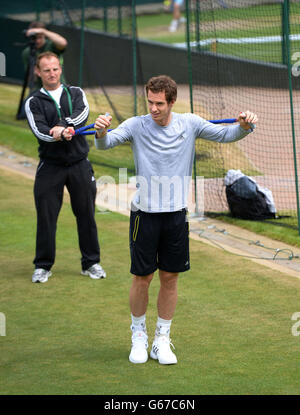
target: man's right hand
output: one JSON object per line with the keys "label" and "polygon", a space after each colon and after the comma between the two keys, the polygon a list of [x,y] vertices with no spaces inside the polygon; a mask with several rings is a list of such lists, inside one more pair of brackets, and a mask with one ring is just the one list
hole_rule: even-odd
{"label": "man's right hand", "polygon": [[99,138],[103,137],[107,132],[108,127],[112,124],[111,123],[112,118],[107,112],[106,115],[99,115],[96,120],[94,124],[94,127],[96,131],[96,137]]}
{"label": "man's right hand", "polygon": [[72,139],[74,133],[74,129],[73,127],[69,127],[65,128],[61,126],[56,126],[52,128],[49,133],[51,134],[56,141],[61,141],[63,138],[69,141]]}
{"label": "man's right hand", "polygon": [[50,129],[49,134],[53,136],[53,138],[57,141],[61,141],[61,135],[63,131],[65,128],[61,126],[54,126],[54,127]]}
{"label": "man's right hand", "polygon": [[26,31],[26,36],[28,37],[32,35],[36,35],[41,34],[45,35],[45,29],[43,28],[31,28]]}

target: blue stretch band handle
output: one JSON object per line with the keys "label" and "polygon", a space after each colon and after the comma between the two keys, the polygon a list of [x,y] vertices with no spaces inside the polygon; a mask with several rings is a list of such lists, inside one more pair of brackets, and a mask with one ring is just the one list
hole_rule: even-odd
{"label": "blue stretch band handle", "polygon": [[[96,133],[97,132],[93,130],[91,131],[86,131],[85,133],[85,131],[77,133],[76,131],[78,130],[75,130],[75,134],[73,135],[95,135]],[[112,131],[112,129],[108,129],[107,131],[110,132],[108,131]]]}
{"label": "blue stretch band handle", "polygon": [[[74,135],[93,135],[97,132],[95,131],[85,131],[87,130],[94,127],[94,124],[91,124],[80,128],[76,130]],[[210,120],[208,121],[214,124],[229,123],[234,123],[238,120],[235,118],[230,118],[226,119],[214,120]],[[107,130],[110,131],[112,131],[112,129]]]}
{"label": "blue stretch band handle", "polygon": [[237,122],[237,119],[235,118],[230,118],[226,119],[214,120],[210,120],[208,121],[214,124],[229,123],[233,123]]}

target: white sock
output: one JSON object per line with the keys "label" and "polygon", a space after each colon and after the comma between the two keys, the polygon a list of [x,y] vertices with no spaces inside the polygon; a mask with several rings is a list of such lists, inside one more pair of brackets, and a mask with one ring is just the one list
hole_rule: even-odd
{"label": "white sock", "polygon": [[142,331],[146,332],[146,316],[145,314],[139,317],[135,317],[132,313],[131,316],[131,320],[132,322],[131,329],[133,332],[136,331]]}
{"label": "white sock", "polygon": [[155,333],[156,336],[163,335],[168,336],[169,338],[172,320],[166,320],[159,317],[158,316]]}

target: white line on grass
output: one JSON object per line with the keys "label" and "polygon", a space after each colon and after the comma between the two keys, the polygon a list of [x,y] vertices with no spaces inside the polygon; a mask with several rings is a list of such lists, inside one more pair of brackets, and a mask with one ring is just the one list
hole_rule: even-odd
{"label": "white line on grass", "polygon": [[[263,43],[282,42],[282,36],[262,36],[260,37],[254,37],[232,38],[224,38],[206,39],[199,42],[195,41],[189,43],[191,47],[196,47],[199,43],[201,47],[211,44],[215,42],[226,44],[236,44],[259,43]],[[290,40],[293,41],[300,40],[300,34],[290,35]],[[183,48],[186,48],[186,42],[181,43],[175,43],[172,45]]]}

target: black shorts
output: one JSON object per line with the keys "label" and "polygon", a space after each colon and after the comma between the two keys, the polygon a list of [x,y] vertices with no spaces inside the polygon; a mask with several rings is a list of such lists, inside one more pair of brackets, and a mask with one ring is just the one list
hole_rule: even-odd
{"label": "black shorts", "polygon": [[186,271],[190,269],[189,250],[189,227],[186,209],[174,212],[158,213],[149,213],[138,210],[137,212],[131,211],[130,222],[130,235],[131,273],[140,276],[145,276],[154,272],[158,269],[169,272],[177,273]]}

